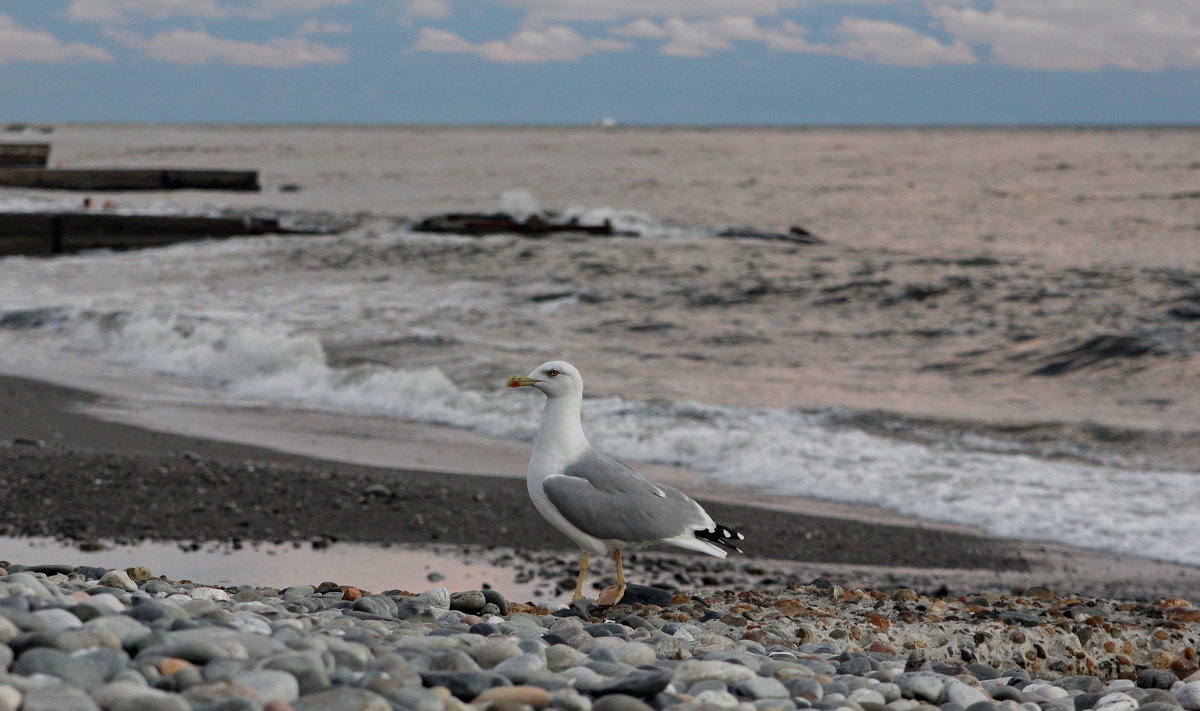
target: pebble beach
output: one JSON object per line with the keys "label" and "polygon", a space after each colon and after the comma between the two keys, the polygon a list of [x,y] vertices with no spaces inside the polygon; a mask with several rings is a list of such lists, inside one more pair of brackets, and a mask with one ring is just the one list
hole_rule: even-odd
{"label": "pebble beach", "polygon": [[633,585],[619,604],[599,610],[593,600],[535,605],[510,602],[496,590],[366,591],[332,582],[279,589],[249,586],[219,587],[157,578],[145,567],[118,569],[12,565],[0,580],[0,710],[233,711],[541,710],[591,711],[824,709],[830,711],[1045,711],[1200,710],[1196,649],[1200,644],[1200,610],[1181,598],[1138,603],[1057,594],[1044,587],[955,598],[925,596],[906,588],[887,591],[844,588],[822,579],[772,592],[749,589],[688,593]]}

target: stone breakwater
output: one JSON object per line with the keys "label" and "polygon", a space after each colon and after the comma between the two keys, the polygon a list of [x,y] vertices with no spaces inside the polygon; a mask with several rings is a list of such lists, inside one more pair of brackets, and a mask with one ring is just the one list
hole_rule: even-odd
{"label": "stone breakwater", "polygon": [[14,565],[0,571],[0,711],[389,711],[651,711],[789,711],[810,708],[837,711],[1200,711],[1200,673],[1197,668],[1200,610],[1180,599],[1134,602],[1057,595],[1044,588],[947,598],[923,596],[908,588],[890,592],[841,588],[824,580],[785,589],[676,593],[635,585],[620,605],[598,610],[594,602],[513,604],[495,590],[370,593],[330,582],[286,588],[208,586],[155,578],[149,570]]}

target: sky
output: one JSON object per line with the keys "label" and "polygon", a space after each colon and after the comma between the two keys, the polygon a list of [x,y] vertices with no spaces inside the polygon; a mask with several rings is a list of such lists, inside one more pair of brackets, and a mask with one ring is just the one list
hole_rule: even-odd
{"label": "sky", "polygon": [[0,0],[0,122],[371,123],[470,124],[589,124],[609,117],[623,124],[918,125],[969,124],[1200,124],[1200,1],[1183,0]]}

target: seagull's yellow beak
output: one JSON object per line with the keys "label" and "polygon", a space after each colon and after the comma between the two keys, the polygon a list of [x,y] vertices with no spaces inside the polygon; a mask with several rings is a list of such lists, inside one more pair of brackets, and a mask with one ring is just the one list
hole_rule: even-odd
{"label": "seagull's yellow beak", "polygon": [[507,380],[506,384],[508,387],[515,388],[526,386],[532,386],[536,383],[541,382],[540,380],[534,379],[524,375],[514,375]]}

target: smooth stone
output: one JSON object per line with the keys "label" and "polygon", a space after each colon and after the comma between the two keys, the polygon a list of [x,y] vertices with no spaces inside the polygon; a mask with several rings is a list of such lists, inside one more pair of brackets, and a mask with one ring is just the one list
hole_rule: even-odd
{"label": "smooth stone", "polygon": [[551,704],[551,692],[538,687],[521,685],[510,687],[495,687],[485,690],[471,702],[475,704],[487,702],[511,704],[522,704],[530,706],[536,709],[543,709]]}
{"label": "smooth stone", "polygon": [[43,564],[30,566],[28,570],[34,573],[40,573],[49,576],[61,574],[62,575],[69,575],[75,571],[75,566],[66,564]]}
{"label": "smooth stone", "polygon": [[151,569],[143,565],[136,565],[123,570],[134,582],[139,584],[147,581],[154,577]]}
{"label": "smooth stone", "polygon": [[21,629],[11,620],[4,616],[0,616],[0,643],[7,644],[21,633]]}
{"label": "smooth stone", "polygon": [[410,684],[400,679],[390,678],[386,679],[378,678],[368,683],[365,688],[387,699],[394,709],[401,711],[442,711],[445,707],[442,697],[432,690],[421,687],[419,678]]}
{"label": "smooth stone", "polygon": [[873,670],[870,658],[862,656],[854,656],[839,664],[836,668],[836,673],[846,675],[863,675]]}
{"label": "smooth stone", "polygon": [[71,629],[82,627],[83,623],[78,617],[67,610],[62,608],[48,608],[35,611],[31,613],[43,623],[43,632],[56,633]]}
{"label": "smooth stone", "polygon": [[416,599],[433,607],[445,610],[449,609],[451,598],[448,589],[444,587],[434,587],[419,594]]}
{"label": "smooth stone", "polygon": [[597,696],[613,694],[622,694],[639,698],[650,698],[663,691],[671,682],[672,676],[667,670],[653,669],[637,669],[617,677],[614,681],[594,687],[591,692]]}
{"label": "smooth stone", "polygon": [[592,711],[654,711],[653,707],[632,696],[621,694],[612,694],[603,696],[592,703]]}
{"label": "smooth stone", "polygon": [[1138,697],[1139,705],[1139,709],[1150,703],[1160,702],[1179,706],[1178,701],[1174,694],[1170,691],[1162,689],[1145,689],[1143,695]]}
{"label": "smooth stone", "polygon": [[56,677],[74,686],[87,689],[98,686],[106,681],[104,677],[106,671],[105,666],[87,658],[79,658],[56,649],[45,647],[37,647],[28,650],[19,657],[12,667],[14,673],[24,675],[43,674]]}
{"label": "smooth stone", "polygon": [[[694,697],[692,703],[696,707],[703,709],[733,709],[738,708],[740,702],[735,696],[727,691],[706,690],[701,692]],[[689,708],[694,707],[689,704]]]}
{"label": "smooth stone", "polygon": [[23,696],[19,690],[10,685],[4,684],[0,684],[0,711],[16,711],[21,705]]}
{"label": "smooth stone", "polygon": [[552,672],[560,672],[566,669],[583,665],[589,661],[588,656],[574,648],[564,644],[554,644],[546,650],[546,666]]}
{"label": "smooth stone", "polygon": [[508,614],[509,610],[509,603],[503,594],[496,590],[492,589],[488,589],[483,591],[486,603],[496,606],[497,610],[495,614],[503,616]]}
{"label": "smooth stone", "polygon": [[398,611],[398,604],[386,596],[380,595],[367,595],[353,601],[351,609],[383,617],[396,618]]}
{"label": "smooth stone", "polygon": [[329,674],[319,654],[315,653],[298,652],[290,654],[279,655],[268,659],[262,663],[263,668],[287,672],[296,678],[302,695],[312,694],[325,689],[331,685]]}
{"label": "smooth stone", "polygon": [[1179,704],[1160,701],[1147,702],[1143,701],[1138,707],[1138,711],[1179,711],[1181,707]]}
{"label": "smooth stone", "polygon": [[472,590],[470,591],[457,592],[450,595],[449,609],[466,613],[467,614],[478,614],[487,603],[484,592],[480,590]]}
{"label": "smooth stone", "polygon": [[129,592],[132,592],[138,589],[136,584],[126,572],[118,569],[108,571],[100,580],[99,583],[104,586],[110,587]]}
{"label": "smooth stone", "polygon": [[989,693],[995,701],[1012,701],[1019,704],[1027,701],[1021,690],[1015,687],[1005,685],[989,689]]}
{"label": "smooth stone", "polygon": [[859,703],[860,705],[869,704],[875,704],[881,706],[887,705],[888,701],[883,694],[872,688],[862,688],[854,689],[850,694],[848,698]]}
{"label": "smooth stone", "polygon": [[674,596],[673,592],[654,587],[635,584],[628,584],[624,593],[618,604],[627,605],[637,604],[652,605],[663,607],[669,605]]}
{"label": "smooth stone", "polygon": [[87,600],[86,606],[94,608],[102,615],[111,615],[123,613],[126,609],[126,607],[117,596],[110,593],[101,593],[92,596]]}
{"label": "smooth stone", "polygon": [[1200,711],[1200,681],[1192,681],[1186,683],[1175,692],[1176,698],[1182,707],[1188,711]]}
{"label": "smooth stone", "polygon": [[723,682],[713,679],[706,679],[693,684],[686,689],[686,693],[694,696],[706,691],[728,691],[729,689]]}
{"label": "smooth stone", "polygon": [[592,711],[592,703],[590,699],[571,688],[563,688],[550,693],[551,703],[554,708],[564,711]]}
{"label": "smooth stone", "polygon": [[277,700],[289,703],[293,702],[300,697],[298,680],[287,672],[275,670],[260,669],[237,674],[232,677],[231,682],[251,689],[257,694],[258,698],[264,701]]}
{"label": "smooth stone", "polygon": [[300,697],[292,706],[295,711],[392,711],[392,706],[385,698],[373,692],[358,688],[350,687],[340,687]]}
{"label": "smooth stone", "polygon": [[630,665],[635,667],[653,664],[657,658],[655,648],[642,642],[629,642],[607,649],[615,661]]}
{"label": "smooth stone", "polygon": [[1176,675],[1169,671],[1158,669],[1144,669],[1138,673],[1136,680],[1136,685],[1141,688],[1152,689],[1171,689],[1174,684],[1179,679]]}
{"label": "smooth stone", "polygon": [[1119,691],[1102,696],[1093,707],[1098,711],[1132,711],[1140,705],[1137,700],[1132,695]]}
{"label": "smooth stone", "polygon": [[789,680],[784,684],[793,698],[800,698],[814,704],[821,701],[824,695],[824,690],[822,685],[819,680],[812,678],[797,677]]}
{"label": "smooth stone", "polygon": [[515,684],[523,684],[546,669],[546,661],[537,655],[528,653],[523,653],[504,660],[493,668],[494,672],[504,676]]}
{"label": "smooth stone", "polygon": [[990,701],[985,693],[979,689],[955,680],[948,682],[946,687],[948,703],[953,703],[961,706],[965,709],[973,704],[984,701]]}
{"label": "smooth stone", "polygon": [[766,677],[755,677],[736,684],[733,688],[734,693],[739,696],[755,699],[782,698],[791,698],[791,693],[783,684],[774,678]]}
{"label": "smooth stone", "polygon": [[146,581],[139,586],[140,591],[153,595],[159,594],[168,595],[175,593],[175,588],[170,584],[165,581],[156,579],[152,579]]}
{"label": "smooth stone", "polygon": [[462,650],[454,649],[442,653],[436,656],[432,661],[430,665],[430,670],[437,671],[461,671],[466,672],[479,670],[481,668],[472,657]]}
{"label": "smooth stone", "polygon": [[963,711],[998,711],[996,703],[992,701],[985,700],[976,702],[966,707]]}
{"label": "smooth stone", "polygon": [[755,677],[754,672],[747,667],[727,662],[690,659],[682,662],[676,667],[672,678],[678,687],[688,688],[695,682],[705,679],[716,679],[730,686]]}
{"label": "smooth stone", "polygon": [[184,697],[156,689],[145,689],[138,694],[119,701],[108,710],[110,711],[192,711],[192,706]]}
{"label": "smooth stone", "polygon": [[100,707],[81,689],[70,686],[60,685],[32,688],[25,692],[21,709],[23,711],[100,711]]}
{"label": "smooth stone", "polygon": [[[521,650],[515,642],[507,639],[490,639],[470,650],[470,654],[483,669],[490,669],[507,659],[521,654]],[[549,663],[550,650],[547,650],[547,663]]]}
{"label": "smooth stone", "polygon": [[123,615],[113,615],[93,619],[84,624],[84,630],[112,633],[119,641],[123,648],[130,649],[139,641],[151,633],[150,628],[129,616]]}
{"label": "smooth stone", "polygon": [[464,672],[452,672],[427,671],[419,673],[424,684],[430,687],[443,686],[447,688],[454,697],[466,701],[470,701],[487,689],[498,686],[508,686],[512,685],[508,678],[492,671]]}
{"label": "smooth stone", "polygon": [[188,591],[188,596],[195,600],[214,601],[229,601],[230,595],[225,591],[217,588],[207,587],[197,587]]}
{"label": "smooth stone", "polygon": [[93,699],[103,707],[107,709],[126,699],[132,698],[138,695],[148,688],[145,681],[138,675],[139,682],[130,680],[115,680],[94,689],[90,693]]}
{"label": "smooth stone", "polygon": [[431,605],[428,601],[420,599],[409,599],[398,604],[394,617],[398,619],[422,622],[434,622],[436,619],[436,609],[444,609],[435,605]]}
{"label": "smooth stone", "polygon": [[905,673],[897,676],[894,681],[900,688],[905,698],[912,698],[932,704],[937,704],[945,689],[945,685],[941,678],[914,673]]}
{"label": "smooth stone", "polygon": [[1074,675],[1060,678],[1051,682],[1055,686],[1062,688],[1068,691],[1080,691],[1086,693],[1093,693],[1101,691],[1104,687],[1103,682],[1098,678],[1094,676],[1084,675]]}

